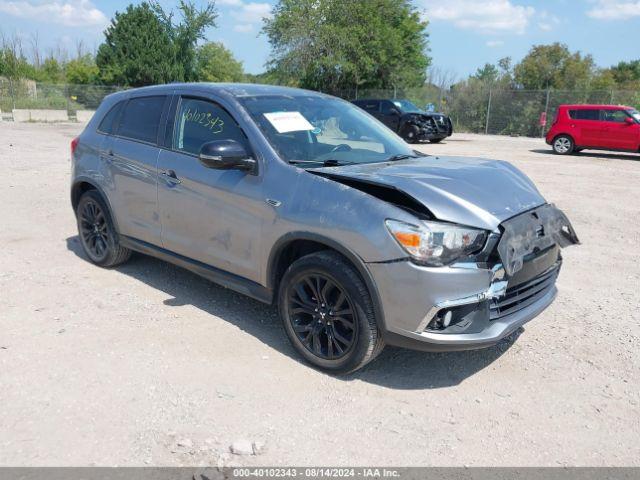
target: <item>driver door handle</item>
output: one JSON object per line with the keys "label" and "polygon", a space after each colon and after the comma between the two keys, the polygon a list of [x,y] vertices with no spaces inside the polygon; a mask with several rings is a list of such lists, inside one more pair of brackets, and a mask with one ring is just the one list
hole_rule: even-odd
{"label": "driver door handle", "polygon": [[182,182],[178,178],[175,171],[170,169],[165,171],[160,172],[160,174],[164,177],[167,182],[169,182],[173,184],[179,184]]}

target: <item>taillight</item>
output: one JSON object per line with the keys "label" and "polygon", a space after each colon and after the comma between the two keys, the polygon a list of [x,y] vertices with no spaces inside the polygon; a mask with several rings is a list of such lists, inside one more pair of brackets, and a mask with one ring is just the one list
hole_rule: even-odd
{"label": "taillight", "polygon": [[71,156],[73,157],[74,154],[79,142],[79,137],[75,137],[71,142],[71,146],[70,144],[71,150]]}

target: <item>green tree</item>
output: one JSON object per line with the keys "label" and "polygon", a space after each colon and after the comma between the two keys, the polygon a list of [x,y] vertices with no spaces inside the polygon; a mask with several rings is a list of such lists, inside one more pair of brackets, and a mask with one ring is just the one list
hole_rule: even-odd
{"label": "green tree", "polygon": [[491,84],[495,83],[499,79],[500,73],[498,69],[494,64],[486,63],[483,67],[477,69],[476,73],[472,75],[472,78],[484,83]]}
{"label": "green tree", "polygon": [[335,93],[345,89],[370,88],[398,88],[418,86],[424,83],[430,60],[427,54],[428,36],[426,32],[427,22],[422,20],[409,0],[353,0],[346,2],[339,0],[279,0],[274,8],[272,18],[266,19],[263,30],[268,37],[272,48],[271,58],[268,66],[280,82]]}
{"label": "green tree", "polygon": [[159,83],[165,83],[182,79],[179,64],[176,60],[176,50],[169,34],[165,26],[158,18],[155,12],[147,2],[136,5],[129,5],[124,13],[116,13],[105,33],[105,42],[98,47],[96,62],[101,80],[106,83],[134,87]]}
{"label": "green tree", "polygon": [[640,59],[628,62],[620,62],[615,66],[609,69],[618,86],[624,88],[633,87],[637,88],[640,84]]}
{"label": "green tree", "polygon": [[54,83],[52,84],[62,83],[64,80],[64,73],[63,66],[52,56],[45,59],[40,68],[39,76],[38,80],[42,81],[46,83]]}
{"label": "green tree", "polygon": [[180,0],[179,9],[183,20],[178,24],[174,24],[172,12],[166,13],[162,8],[157,0],[152,0],[151,7],[165,27],[170,38],[173,43],[179,65],[181,79],[185,81],[198,81],[197,42],[205,38],[204,33],[206,28],[215,26],[215,21],[218,15],[216,11],[214,3],[208,3],[205,8],[199,9],[190,1]]}
{"label": "green tree", "polygon": [[243,67],[241,62],[235,59],[231,51],[226,48],[222,43],[214,42],[210,42],[201,46],[197,52],[197,64],[198,68],[197,73],[198,80],[210,82],[238,82],[243,81],[244,77]]}
{"label": "green tree", "polygon": [[96,84],[99,72],[98,68],[93,58],[89,53],[84,55],[65,64],[64,69],[66,82],[70,84],[79,85]]}
{"label": "green tree", "polygon": [[548,45],[534,45],[529,52],[514,69],[515,81],[524,88],[533,90],[550,88],[559,89],[587,89],[595,71],[594,59],[589,55],[583,55],[579,52],[571,53],[566,45],[558,43]]}

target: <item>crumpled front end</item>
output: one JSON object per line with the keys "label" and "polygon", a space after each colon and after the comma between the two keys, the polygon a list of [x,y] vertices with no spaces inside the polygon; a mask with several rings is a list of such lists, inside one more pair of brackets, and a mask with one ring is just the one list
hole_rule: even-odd
{"label": "crumpled front end", "polygon": [[499,233],[491,234],[483,251],[473,258],[446,267],[432,268],[416,265],[410,261],[368,265],[378,284],[385,315],[386,341],[391,344],[424,350],[454,350],[480,348],[492,345],[507,336],[538,315],[551,304],[557,293],[555,284],[562,265],[561,248],[580,242],[565,214],[552,205],[546,204],[502,222]]}
{"label": "crumpled front end", "polygon": [[422,114],[414,114],[408,119],[408,123],[416,125],[418,128],[418,141],[426,141],[445,138],[452,135],[452,125],[450,120],[447,116],[439,114],[432,114],[428,115]]}
{"label": "crumpled front end", "polygon": [[502,235],[497,247],[498,253],[507,274],[511,276],[522,269],[527,256],[539,251],[543,251],[557,244],[561,248],[574,244],[580,244],[577,236],[570,222],[564,213],[552,204],[547,204],[506,221],[501,224]]}

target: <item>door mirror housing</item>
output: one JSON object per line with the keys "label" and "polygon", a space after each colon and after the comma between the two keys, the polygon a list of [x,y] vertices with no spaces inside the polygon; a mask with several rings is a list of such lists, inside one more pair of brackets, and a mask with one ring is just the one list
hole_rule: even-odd
{"label": "door mirror housing", "polygon": [[635,123],[634,119],[630,118],[631,117],[626,117],[624,120],[625,124],[630,125],[636,124]]}
{"label": "door mirror housing", "polygon": [[401,112],[396,108],[392,107],[389,111],[391,115],[400,116],[401,114]]}
{"label": "door mirror housing", "polygon": [[208,168],[227,170],[240,170],[255,174],[257,163],[250,155],[242,144],[234,140],[219,140],[205,143],[201,148],[198,158],[202,164]]}

